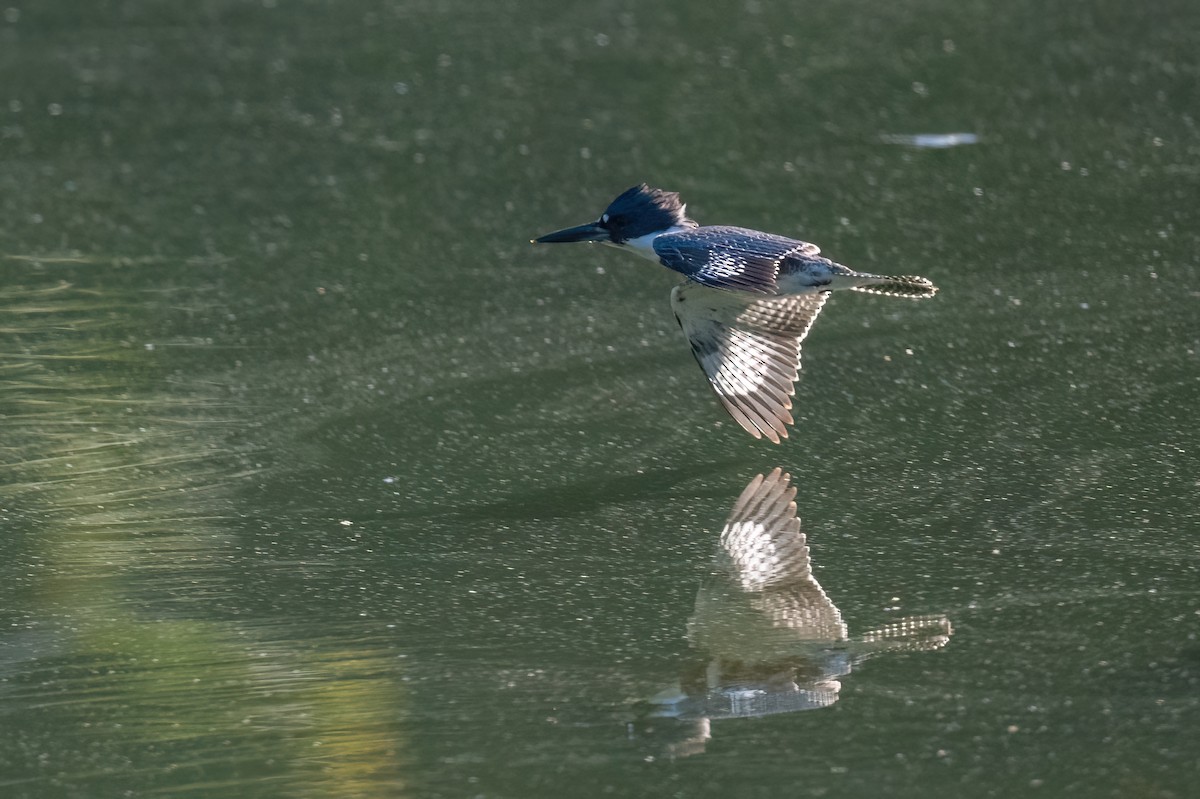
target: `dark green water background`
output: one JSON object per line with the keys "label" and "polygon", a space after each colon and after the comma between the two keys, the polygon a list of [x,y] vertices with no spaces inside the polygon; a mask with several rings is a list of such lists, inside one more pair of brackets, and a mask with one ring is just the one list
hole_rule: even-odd
{"label": "dark green water background", "polygon": [[[0,794],[6,797],[670,797],[1191,796],[1200,780],[1200,435],[1196,433],[1200,388],[1200,7],[1194,2],[921,2],[313,0],[0,1]],[[906,614],[946,614],[955,630],[944,650],[883,655],[854,669],[834,706],[808,712],[714,722],[706,752],[675,759],[627,726],[633,706],[675,679],[690,654],[684,627],[725,515],[747,480],[778,465],[793,473],[819,579],[855,632]],[[618,191],[643,180],[682,192],[693,217],[812,239],[837,260],[869,271],[928,275],[943,291],[925,304],[853,295],[834,297],[807,342],[793,437],[779,447],[750,439],[721,412],[667,310],[670,273],[604,248],[529,246],[529,237],[595,217]],[[888,134],[977,133],[977,145],[927,150],[887,142]]]}

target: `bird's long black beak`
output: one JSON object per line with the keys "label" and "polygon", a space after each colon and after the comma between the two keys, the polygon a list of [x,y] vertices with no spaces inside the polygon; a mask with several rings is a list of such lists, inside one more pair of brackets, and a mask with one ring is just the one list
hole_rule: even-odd
{"label": "bird's long black beak", "polygon": [[590,223],[556,231],[535,239],[533,243],[561,243],[591,241],[609,241],[609,232],[598,223]]}

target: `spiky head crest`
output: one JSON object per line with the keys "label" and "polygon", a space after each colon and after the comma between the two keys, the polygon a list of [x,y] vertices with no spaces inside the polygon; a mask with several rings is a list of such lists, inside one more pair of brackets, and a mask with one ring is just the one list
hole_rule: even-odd
{"label": "spiky head crest", "polygon": [[686,205],[682,202],[678,193],[650,187],[644,182],[627,190],[612,201],[598,223],[608,230],[614,242],[618,243],[639,237],[675,226],[693,226],[697,224],[686,217]]}

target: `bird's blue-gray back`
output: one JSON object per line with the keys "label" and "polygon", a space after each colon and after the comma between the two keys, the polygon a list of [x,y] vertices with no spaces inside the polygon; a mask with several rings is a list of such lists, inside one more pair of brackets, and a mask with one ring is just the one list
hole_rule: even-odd
{"label": "bird's blue-gray back", "polygon": [[815,260],[832,265],[830,261],[819,256],[820,249],[814,244],[745,228],[729,226],[707,226],[660,235],[653,241],[653,248],[663,264],[696,282],[713,288],[744,291],[768,295],[777,293],[777,278],[781,269],[787,270],[789,263]]}

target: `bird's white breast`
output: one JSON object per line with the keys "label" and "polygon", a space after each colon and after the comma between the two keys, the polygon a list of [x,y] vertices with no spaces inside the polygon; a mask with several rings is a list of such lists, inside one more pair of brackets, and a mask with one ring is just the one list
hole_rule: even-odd
{"label": "bird's white breast", "polygon": [[635,238],[629,239],[616,246],[627,249],[641,256],[657,263],[660,259],[653,247],[653,243],[659,236],[690,229],[684,226],[674,226],[670,228],[648,234]]}

